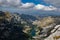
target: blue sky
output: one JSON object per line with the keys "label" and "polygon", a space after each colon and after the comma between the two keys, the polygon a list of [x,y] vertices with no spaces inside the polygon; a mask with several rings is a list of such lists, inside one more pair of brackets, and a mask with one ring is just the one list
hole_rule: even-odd
{"label": "blue sky", "polygon": [[32,2],[36,4],[43,4],[44,3],[43,0],[22,0],[23,3],[30,2]]}
{"label": "blue sky", "polygon": [[23,3],[27,3],[25,2],[37,4],[47,5],[48,6],[50,4],[45,4],[47,3],[42,0],[22,0]]}

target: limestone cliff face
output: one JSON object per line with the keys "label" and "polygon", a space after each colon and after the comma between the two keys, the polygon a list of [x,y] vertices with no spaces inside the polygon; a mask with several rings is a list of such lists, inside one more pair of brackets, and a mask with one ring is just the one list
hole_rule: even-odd
{"label": "limestone cliff face", "polygon": [[50,37],[45,38],[45,40],[60,40],[60,25],[56,25],[54,29],[52,29],[56,31],[49,36]]}

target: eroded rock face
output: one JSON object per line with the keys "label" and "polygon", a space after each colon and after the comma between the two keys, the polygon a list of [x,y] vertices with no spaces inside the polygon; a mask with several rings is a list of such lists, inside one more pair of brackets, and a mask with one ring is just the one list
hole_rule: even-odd
{"label": "eroded rock face", "polygon": [[14,26],[10,24],[0,24],[0,40],[19,40],[17,39],[21,40],[19,39],[23,40],[27,40],[26,34],[22,32],[22,28],[20,27]]}
{"label": "eroded rock face", "polygon": [[[4,12],[0,12],[0,17],[2,17],[0,20],[1,21],[0,24],[0,40],[28,40],[29,37],[30,36],[22,31],[23,29],[23,25],[20,23],[16,23],[18,24],[12,23],[12,22],[5,19],[5,16]],[[13,20],[13,22],[14,22],[14,21]]]}
{"label": "eroded rock face", "polygon": [[60,40],[60,25],[55,25],[57,26],[53,29],[56,29],[54,33],[53,33],[48,37],[44,40]]}
{"label": "eroded rock face", "polygon": [[0,11],[0,24],[4,19],[4,14],[5,16],[4,12]]}

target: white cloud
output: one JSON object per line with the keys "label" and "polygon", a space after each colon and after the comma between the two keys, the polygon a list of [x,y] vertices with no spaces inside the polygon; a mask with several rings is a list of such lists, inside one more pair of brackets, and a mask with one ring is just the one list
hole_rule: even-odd
{"label": "white cloud", "polygon": [[35,6],[35,4],[33,3],[25,3],[26,4],[22,4],[22,6],[19,7],[21,8],[31,8]]}
{"label": "white cloud", "polygon": [[41,10],[50,11],[58,9],[54,7],[50,5],[51,6],[47,6],[39,4],[34,7],[34,8],[38,10]]}
{"label": "white cloud", "polygon": [[51,4],[55,6],[60,8],[60,0],[44,0],[46,3]]}
{"label": "white cloud", "polygon": [[22,3],[21,0],[0,0],[0,6],[9,7],[13,7],[24,8],[30,8],[34,6],[36,4],[32,3]]}
{"label": "white cloud", "polygon": [[13,6],[20,6],[21,4],[21,0],[0,0],[0,6],[8,6],[6,5]]}
{"label": "white cloud", "polygon": [[20,5],[20,0],[7,0],[7,3],[13,5]]}

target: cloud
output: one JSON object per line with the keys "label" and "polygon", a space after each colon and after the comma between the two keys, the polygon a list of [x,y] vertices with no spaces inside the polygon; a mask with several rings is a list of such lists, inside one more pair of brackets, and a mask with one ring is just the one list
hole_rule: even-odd
{"label": "cloud", "polygon": [[22,4],[21,1],[22,0],[0,0],[0,6],[20,6]]}
{"label": "cloud", "polygon": [[30,8],[34,6],[36,4],[32,3],[22,3],[21,0],[0,0],[0,6],[7,7],[14,7],[18,8],[16,7],[21,8]]}
{"label": "cloud", "polygon": [[34,7],[34,8],[38,10],[42,10],[49,11],[56,10],[57,8],[50,5],[51,6],[47,6],[39,4]]}
{"label": "cloud", "polygon": [[11,5],[20,5],[21,3],[21,1],[19,0],[7,0],[7,3]]}
{"label": "cloud", "polygon": [[19,7],[21,8],[32,8],[36,5],[33,3],[24,3],[26,4],[21,4],[23,5]]}
{"label": "cloud", "polygon": [[59,7],[60,9],[60,0],[44,0],[46,3],[54,5],[55,7]]}

